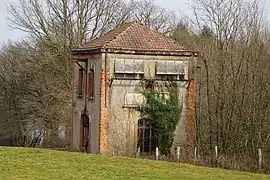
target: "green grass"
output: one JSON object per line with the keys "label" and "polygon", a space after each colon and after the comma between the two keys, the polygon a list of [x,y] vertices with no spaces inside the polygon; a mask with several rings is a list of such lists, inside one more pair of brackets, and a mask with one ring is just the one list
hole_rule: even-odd
{"label": "green grass", "polygon": [[97,155],[93,155],[77,153],[51,151],[38,149],[22,148],[0,147],[0,180],[9,180],[26,179],[24,180],[39,179],[68,180],[75,179],[82,180],[89,179],[93,180],[100,179],[104,180],[109,179],[125,180],[138,179],[158,179],[165,180],[178,179],[193,180],[197,179],[206,180],[234,180],[262,180],[266,179],[270,180],[270,176],[259,174],[255,174],[218,169],[214,169],[183,164],[177,163],[170,163],[166,162],[137,159],[112,157]]}

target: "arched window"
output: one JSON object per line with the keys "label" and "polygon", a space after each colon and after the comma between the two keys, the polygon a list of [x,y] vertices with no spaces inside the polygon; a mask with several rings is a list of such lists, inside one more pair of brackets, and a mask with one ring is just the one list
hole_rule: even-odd
{"label": "arched window", "polygon": [[151,120],[147,119],[139,119],[138,122],[138,141],[137,145],[139,149],[140,147],[140,152],[149,153],[155,152],[155,150],[157,143],[157,137],[156,139],[157,134],[156,132],[155,125]]}
{"label": "arched window", "polygon": [[88,150],[89,136],[89,118],[86,114],[82,114],[81,117],[82,124],[83,128],[82,136],[83,144],[82,143],[83,148],[83,152],[86,152],[87,154]]}

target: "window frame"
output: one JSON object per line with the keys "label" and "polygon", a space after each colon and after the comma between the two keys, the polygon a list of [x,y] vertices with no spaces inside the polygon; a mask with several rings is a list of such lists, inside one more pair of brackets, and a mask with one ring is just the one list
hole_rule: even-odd
{"label": "window frame", "polygon": [[[151,154],[155,152],[155,150],[157,143],[157,139],[156,135],[157,135],[155,131],[155,124],[149,119],[139,119],[138,122],[138,135],[137,144],[137,148],[140,148],[140,152],[143,153],[147,154]],[[150,132],[147,132],[148,131]],[[147,136],[148,135],[150,136]]]}
{"label": "window frame", "polygon": [[83,86],[84,82],[83,84],[84,76],[84,70],[81,68],[79,68],[78,73],[78,84],[77,93],[78,97],[81,97],[82,99],[83,95]]}
{"label": "window frame", "polygon": [[144,60],[125,59],[116,59],[118,60],[114,60],[114,79],[121,80],[140,80],[144,79]]}
{"label": "window frame", "polygon": [[90,68],[88,74],[88,83],[87,81],[88,85],[87,90],[87,94],[89,99],[93,100],[95,96],[95,72],[94,68]]}

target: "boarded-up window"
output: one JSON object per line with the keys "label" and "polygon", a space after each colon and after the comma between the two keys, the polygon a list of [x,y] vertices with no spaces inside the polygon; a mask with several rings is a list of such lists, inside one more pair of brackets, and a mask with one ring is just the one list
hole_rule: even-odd
{"label": "boarded-up window", "polygon": [[134,74],[135,72],[135,64],[133,60],[124,60],[125,67],[124,72],[125,73],[129,73]]}
{"label": "boarded-up window", "polygon": [[166,63],[167,67],[166,72],[167,70],[167,74],[179,74],[179,72],[177,70],[175,61],[167,61]]}
{"label": "boarded-up window", "polygon": [[117,59],[119,60],[115,60],[115,73],[126,73],[139,74],[143,74],[144,72],[144,67],[143,62],[144,64],[143,60],[129,60]]}
{"label": "boarded-up window", "polygon": [[175,75],[173,74],[177,75],[180,74],[184,74],[184,63],[181,61],[156,61],[156,74],[168,74]]}
{"label": "boarded-up window", "polygon": [[145,100],[144,96],[141,93],[137,92],[130,92],[125,94],[125,99],[124,106],[135,107],[139,106],[137,105],[142,105]]}
{"label": "boarded-up window", "polygon": [[140,60],[141,61],[134,61],[135,67],[134,69],[136,74],[144,74],[144,61]]}
{"label": "boarded-up window", "polygon": [[180,75],[184,75],[185,73],[184,66],[185,68],[185,63],[182,61],[175,61],[175,69],[178,73],[179,72]]}
{"label": "boarded-up window", "polygon": [[166,61],[157,61],[156,64],[156,74],[167,74],[167,66]]}
{"label": "boarded-up window", "polygon": [[125,73],[125,60],[116,60],[115,63],[115,73]]}
{"label": "boarded-up window", "polygon": [[142,60],[133,60],[127,59],[129,60],[120,59],[116,59],[115,62],[114,67],[115,65],[115,71],[114,76],[116,79],[127,80],[131,80],[142,79],[144,76],[144,61]]}
{"label": "boarded-up window", "polygon": [[94,84],[95,84],[94,80],[95,78],[94,69],[90,69],[89,73],[88,74],[88,97],[93,98],[94,96]]}
{"label": "boarded-up window", "polygon": [[78,95],[81,96],[83,95],[83,70],[81,67],[78,72]]}

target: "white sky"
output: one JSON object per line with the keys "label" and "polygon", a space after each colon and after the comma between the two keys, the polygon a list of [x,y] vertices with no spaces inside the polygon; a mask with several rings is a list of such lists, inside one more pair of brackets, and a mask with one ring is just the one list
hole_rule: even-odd
{"label": "white sky", "polygon": [[[6,7],[7,4],[14,3],[18,2],[20,0],[0,0],[0,42],[5,42],[10,39],[13,40],[18,40],[24,37],[24,34],[21,32],[17,30],[14,30],[8,26],[8,21],[7,19],[8,15]],[[174,11],[179,14],[182,12],[186,14],[191,14],[191,13],[190,9],[189,11],[188,0],[156,0],[156,2],[158,5],[168,9],[170,9]],[[270,0],[266,0],[267,4],[267,9],[270,10]],[[270,20],[270,14],[268,10],[268,14]]]}

